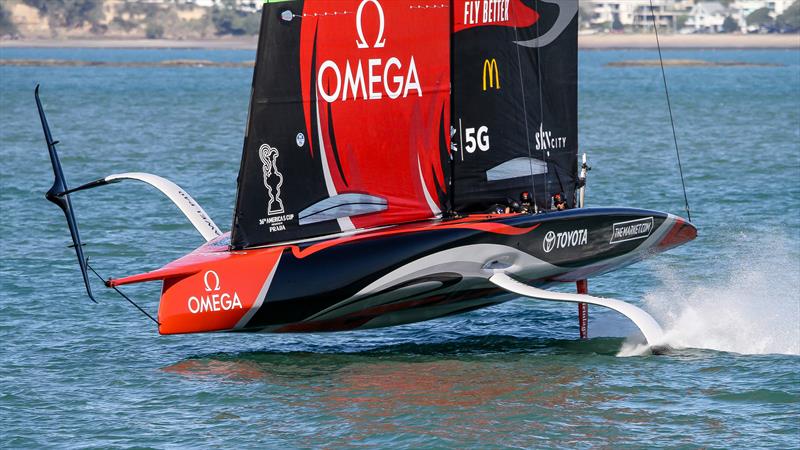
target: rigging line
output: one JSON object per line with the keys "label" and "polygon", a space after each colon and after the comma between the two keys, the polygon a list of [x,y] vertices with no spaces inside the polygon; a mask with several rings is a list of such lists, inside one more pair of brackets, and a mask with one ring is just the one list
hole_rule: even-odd
{"label": "rigging line", "polygon": [[660,64],[665,93],[669,114],[676,153],[679,170],[682,186],[685,204],[685,210],[687,215],[687,219],[691,222],[691,216],[684,178],[675,127],[669,94],[665,72],[656,21],[653,0],[650,0],[651,18],[653,23],[657,45]]}
{"label": "rigging line", "polygon": [[[544,115],[543,110],[543,99],[542,80],[541,45],[537,45],[536,49],[537,55],[537,72],[538,92],[540,112],[540,124],[543,124]],[[544,176],[545,182],[545,197],[548,204],[548,210],[550,205],[549,177],[548,170],[547,151],[543,146],[542,150],[543,160],[545,164],[545,172]],[[540,31],[540,20],[536,20],[536,30],[537,36],[541,36]],[[539,0],[535,0],[535,8],[538,13],[540,1]],[[540,130],[542,130],[544,126],[540,126]]]}
{"label": "rigging line", "polygon": [[[530,141],[530,136],[528,124],[527,108],[527,104],[525,96],[525,89],[521,63],[520,49],[520,45],[515,44],[518,63],[518,68],[521,91],[523,109],[524,125],[526,133],[526,142],[528,154],[529,166],[532,191],[534,210],[537,213],[536,192],[534,179],[533,160]],[[519,42],[517,27],[514,25],[515,42]]]}
{"label": "rigging line", "polygon": [[[160,326],[160,323],[146,311],[133,301],[126,295],[115,286],[109,286],[130,303],[151,320],[155,323]],[[87,257],[86,265],[102,282],[108,286],[108,284],[104,278],[92,267],[88,263],[88,259]]]}

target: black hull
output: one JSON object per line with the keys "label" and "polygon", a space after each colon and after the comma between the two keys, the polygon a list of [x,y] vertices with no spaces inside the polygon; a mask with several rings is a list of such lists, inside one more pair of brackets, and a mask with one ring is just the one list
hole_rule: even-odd
{"label": "black hull", "polygon": [[[284,250],[263,302],[240,331],[306,332],[336,331],[392,326],[456,314],[504,302],[519,297],[491,284],[487,279],[496,271],[502,270],[531,285],[542,287],[558,282],[571,282],[615,270],[690,239],[696,235],[695,228],[670,214],[636,209],[586,209],[535,215],[494,216],[483,221],[470,223],[481,227],[448,226],[448,221],[439,221],[439,225],[404,233],[387,232],[334,244],[314,252],[319,241]],[[627,235],[614,237],[614,231],[626,226],[633,230]]]}

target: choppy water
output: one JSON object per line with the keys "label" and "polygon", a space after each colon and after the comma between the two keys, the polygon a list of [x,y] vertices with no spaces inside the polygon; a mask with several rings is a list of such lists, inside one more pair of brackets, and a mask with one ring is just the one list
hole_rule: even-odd
{"label": "choppy water", "polygon": [[[590,341],[579,342],[575,307],[522,300],[460,316],[390,329],[325,335],[226,335],[158,336],[154,325],[98,284],[99,306],[86,300],[61,212],[42,198],[53,179],[32,96],[38,81],[67,175],[72,184],[123,171],[145,171],[167,176],[191,192],[222,227],[230,224],[251,76],[249,69],[199,68],[72,68],[0,67],[0,349],[0,439],[6,447],[475,447],[617,447],[796,448],[800,439],[800,78],[800,50],[786,51],[673,51],[665,57],[780,63],[778,67],[667,68],[698,240],[689,245],[589,283],[593,293],[627,299],[650,310],[668,330],[671,344],[685,348],[664,356],[640,356],[625,338],[635,330],[615,313],[591,309]],[[581,53],[580,109],[581,145],[591,158],[590,204],[636,206],[682,213],[682,197],[658,68],[604,68],[608,61],[656,58],[650,51],[605,51]],[[200,238],[167,200],[134,183],[73,196],[89,255],[104,275],[124,275],[155,268],[200,245]],[[44,58],[135,61],[195,58],[229,62],[252,59],[252,51],[4,49],[0,58]],[[126,291],[155,313],[159,285],[127,287]]]}

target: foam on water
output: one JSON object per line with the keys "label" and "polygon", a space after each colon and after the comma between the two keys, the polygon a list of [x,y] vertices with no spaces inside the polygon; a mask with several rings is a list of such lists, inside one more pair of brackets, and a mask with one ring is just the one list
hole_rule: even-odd
{"label": "foam on water", "polygon": [[[716,278],[710,280],[696,279],[689,281],[668,267],[658,269],[663,286],[645,296],[645,307],[664,327],[666,344],[674,348],[696,348],[747,354],[779,354],[800,355],[800,259],[796,251],[797,243],[793,239],[782,238],[770,241],[760,240],[745,246],[732,257],[723,262],[714,262],[713,272]],[[644,346],[631,342],[625,342],[619,356],[641,354]],[[744,236],[737,242],[751,241],[752,236]]]}

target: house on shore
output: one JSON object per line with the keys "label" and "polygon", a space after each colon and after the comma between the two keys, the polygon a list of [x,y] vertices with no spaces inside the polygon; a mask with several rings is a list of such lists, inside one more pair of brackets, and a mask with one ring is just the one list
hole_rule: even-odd
{"label": "house on shore", "polygon": [[689,12],[685,25],[686,28],[692,29],[697,33],[716,33],[722,31],[723,24],[728,14],[728,9],[718,1],[711,1],[707,2],[700,2],[694,5]]}

